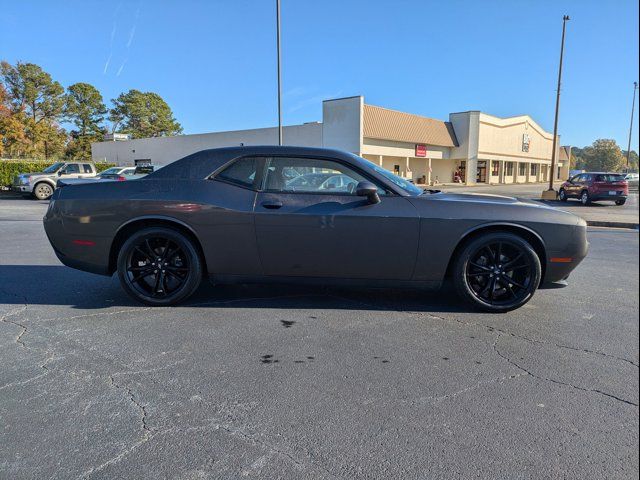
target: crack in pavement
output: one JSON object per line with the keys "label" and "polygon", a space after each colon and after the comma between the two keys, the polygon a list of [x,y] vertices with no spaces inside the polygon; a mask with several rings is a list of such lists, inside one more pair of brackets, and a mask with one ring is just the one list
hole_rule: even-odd
{"label": "crack in pavement", "polygon": [[[434,404],[437,403],[454,398],[462,394],[475,390],[484,386],[503,381],[516,379],[522,377],[527,376],[527,373],[518,373],[495,378],[486,381],[478,382],[470,386],[454,392],[435,397],[432,396],[428,397],[423,397],[418,400],[421,402],[430,402]],[[411,403],[417,403],[416,401]]]}
{"label": "crack in pavement", "polygon": [[[238,436],[243,440],[258,446],[268,449],[270,452],[284,457],[291,461],[299,470],[306,468],[307,466],[304,462],[298,459],[291,454],[277,447],[272,444],[256,438],[255,434],[247,433],[243,428],[239,428],[234,426],[228,422],[223,423],[218,421],[218,419],[212,418],[207,424],[203,425],[190,426],[185,428],[175,427],[161,431],[162,434],[178,432],[188,432],[196,430],[209,429],[221,430],[231,435]],[[310,465],[321,470],[333,478],[342,478],[332,472],[323,465],[314,460],[308,451],[304,448],[304,452]]]}
{"label": "crack in pavement", "polygon": [[22,339],[22,338],[27,331],[27,327],[24,325],[18,322],[10,320],[8,318],[26,311],[27,307],[27,303],[25,305],[10,311],[0,317],[0,321],[4,323],[10,324],[21,328],[21,330],[15,339],[15,342],[23,348],[27,348]]}
{"label": "crack in pavement", "polygon": [[113,457],[99,465],[91,468],[82,473],[80,477],[84,479],[88,478],[92,475],[101,471],[107,467],[116,463],[150,440],[158,432],[153,428],[148,425],[147,420],[148,414],[145,406],[140,403],[131,389],[116,382],[113,375],[109,375],[109,383],[111,387],[125,392],[128,399],[140,413],[141,428],[143,432],[143,436],[132,445]]}
{"label": "crack in pavement", "polygon": [[47,375],[50,371],[47,365],[54,359],[55,355],[53,353],[48,357],[47,357],[43,363],[39,367],[45,371],[33,377],[29,378],[25,380],[13,382],[0,386],[0,390],[3,390],[7,388],[15,387],[24,385],[43,377]]}
{"label": "crack in pavement", "polygon": [[503,333],[499,332],[492,346],[494,352],[511,365],[517,368],[526,374],[536,379],[543,381],[554,383],[554,384],[566,386],[580,391],[599,394],[623,403],[637,407],[639,406],[638,404],[598,389],[590,389],[573,385],[573,384],[538,375],[523,367],[502,353],[498,348],[499,339],[503,336]]}
{"label": "crack in pavement", "polygon": [[[530,342],[535,344],[546,345],[569,350],[601,356],[628,363],[638,368],[640,365],[636,362],[627,358],[618,356],[601,351],[550,342],[534,339],[493,326],[480,323],[468,322],[455,318],[449,318],[425,312],[399,309],[394,307],[387,307],[387,309],[391,309],[399,313],[404,313],[421,316],[436,320],[440,320],[448,322],[452,321],[466,326],[483,327],[490,331],[494,331]],[[359,300],[331,294],[327,294],[327,296],[358,304],[380,311],[386,308]]]}

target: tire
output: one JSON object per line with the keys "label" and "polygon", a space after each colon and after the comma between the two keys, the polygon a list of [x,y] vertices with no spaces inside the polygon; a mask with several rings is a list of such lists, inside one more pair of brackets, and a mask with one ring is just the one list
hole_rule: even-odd
{"label": "tire", "polygon": [[583,190],[581,193],[580,200],[582,204],[582,205],[586,206],[590,204],[591,202],[590,196],[587,190]]}
{"label": "tire", "polygon": [[46,182],[40,182],[35,185],[33,191],[33,195],[39,200],[47,200],[52,196],[54,192],[54,188]]}
{"label": "tire", "polygon": [[124,243],[120,249],[117,261],[117,269],[120,282],[126,293],[138,302],[153,306],[165,306],[174,305],[185,300],[193,294],[200,285],[203,275],[203,263],[194,242],[178,231],[167,227],[151,227],[134,232]]}
{"label": "tire", "polygon": [[626,203],[626,199],[619,199],[621,200],[616,200],[615,203],[616,205],[621,206],[625,204]]}
{"label": "tire", "polygon": [[561,188],[558,195],[559,196],[559,200],[563,202],[567,202],[568,198],[565,189]]}
{"label": "tire", "polygon": [[454,261],[453,270],[453,284],[459,296],[469,304],[482,311],[497,313],[507,312],[521,307],[532,298],[541,280],[541,268],[540,259],[531,245],[520,236],[506,232],[494,232],[481,235],[469,241],[462,249]]}

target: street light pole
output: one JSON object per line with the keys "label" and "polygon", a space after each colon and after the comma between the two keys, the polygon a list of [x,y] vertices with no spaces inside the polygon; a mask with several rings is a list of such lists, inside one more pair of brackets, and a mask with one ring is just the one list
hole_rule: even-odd
{"label": "street light pole", "polygon": [[[570,19],[568,15],[563,15],[563,23],[561,44],[559,68],[558,75],[557,93],[556,102],[552,148],[551,169],[549,181],[549,187],[547,192],[553,192],[553,196],[555,196],[555,191],[553,187],[553,182],[554,182],[556,166],[557,146],[557,133],[559,113],[559,108],[561,89],[562,70],[566,27],[566,22]],[[545,195],[543,191],[543,199]],[[547,196],[551,196],[548,193]]]}
{"label": "street light pole", "polygon": [[629,132],[626,164],[628,170],[630,166],[630,150],[632,134],[634,115],[635,103],[636,91],[638,87],[638,82],[634,82],[633,98],[632,105],[631,116],[630,127]]}
{"label": "street light pole", "polygon": [[278,100],[278,145],[283,145],[282,113],[281,112],[281,64],[280,41],[280,0],[276,0],[277,31],[277,84],[278,92],[277,96]]}

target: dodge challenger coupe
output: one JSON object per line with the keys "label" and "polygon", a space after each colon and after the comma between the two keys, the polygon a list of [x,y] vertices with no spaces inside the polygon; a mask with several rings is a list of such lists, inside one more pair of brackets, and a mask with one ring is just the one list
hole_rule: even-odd
{"label": "dodge challenger coupe", "polygon": [[136,300],[151,305],[173,305],[190,297],[206,274],[215,283],[286,282],[436,289],[449,279],[461,297],[479,309],[495,312],[509,311],[527,303],[538,287],[562,283],[587,254],[586,223],[575,215],[539,204],[494,195],[450,194],[420,188],[365,159],[346,152],[316,148],[263,146],[243,146],[206,150],[184,157],[137,181],[73,185],[55,191],[44,219],[45,231],[59,259],[67,266],[104,275],[118,274],[123,289]]}

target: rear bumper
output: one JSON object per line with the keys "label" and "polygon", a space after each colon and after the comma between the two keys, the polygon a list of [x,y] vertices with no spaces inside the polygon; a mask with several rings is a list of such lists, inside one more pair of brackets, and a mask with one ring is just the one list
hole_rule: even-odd
{"label": "rear bumper", "polygon": [[[82,240],[91,240],[90,244],[83,242],[77,242],[78,238],[74,235],[71,235],[64,227],[62,219],[55,211],[57,208],[49,209],[43,219],[44,230],[51,245],[58,259],[65,265],[72,268],[92,273],[110,276],[109,266],[109,262],[110,239],[99,237],[81,236]],[[53,198],[60,191],[56,190]]]}
{"label": "rear bumper", "polygon": [[600,193],[601,192],[598,193],[590,194],[590,199],[593,201],[605,201],[603,200],[615,201],[619,200],[626,199],[628,195],[625,193],[618,194],[614,195],[609,195],[608,192]]}

